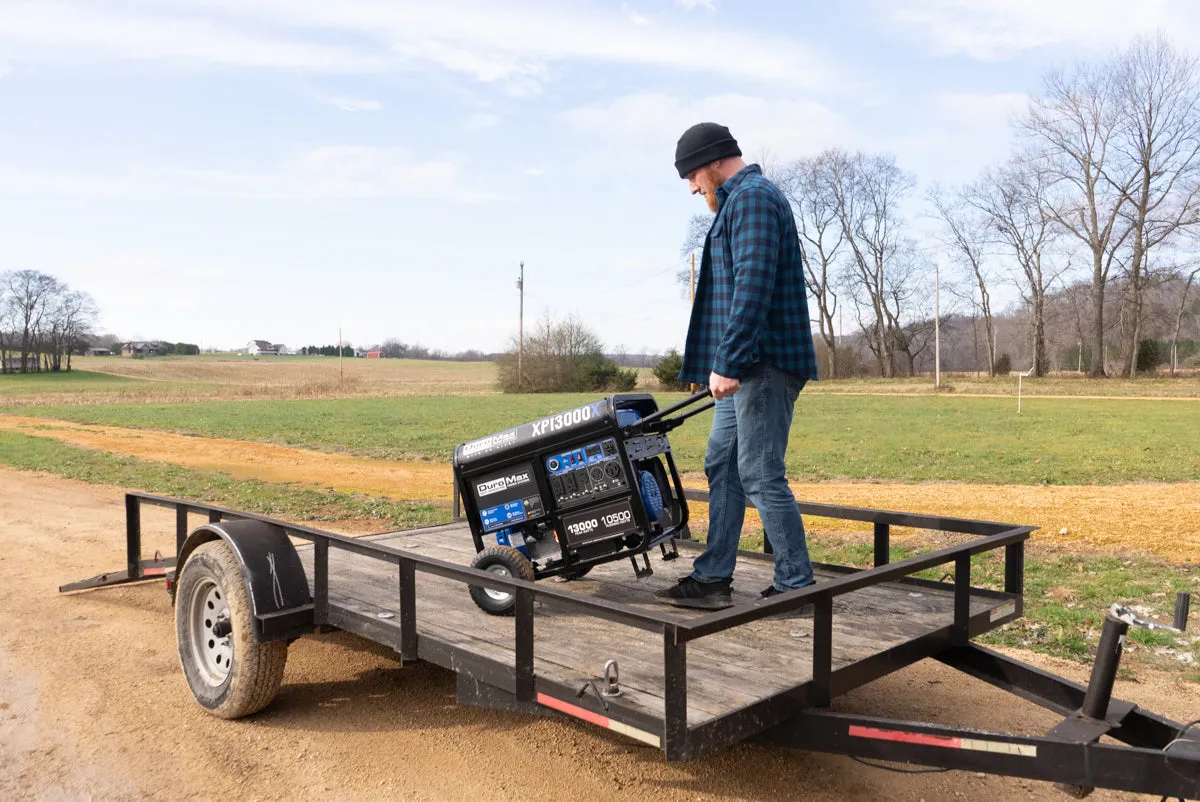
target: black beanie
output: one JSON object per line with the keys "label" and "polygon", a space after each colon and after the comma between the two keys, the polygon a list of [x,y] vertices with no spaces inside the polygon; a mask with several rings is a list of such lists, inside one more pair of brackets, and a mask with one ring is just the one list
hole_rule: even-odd
{"label": "black beanie", "polygon": [[681,178],[686,178],[690,173],[703,166],[719,159],[743,155],[737,143],[727,127],[714,123],[706,122],[695,125],[686,130],[677,142],[675,165]]}

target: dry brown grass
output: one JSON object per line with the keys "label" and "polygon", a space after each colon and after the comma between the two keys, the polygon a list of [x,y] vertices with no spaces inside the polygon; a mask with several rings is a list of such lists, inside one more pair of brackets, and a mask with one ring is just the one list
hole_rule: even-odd
{"label": "dry brown grass", "polygon": [[48,405],[114,403],[150,403],[219,400],[344,398],[349,397],[437,395],[483,395],[496,393],[494,363],[466,363],[412,360],[345,359],[340,366],[338,358],[260,358],[231,356],[220,358],[199,357],[138,359],[108,358],[77,358],[77,369],[137,380],[96,390],[82,385],[76,392],[67,384],[50,391],[0,397],[0,406],[26,407]]}

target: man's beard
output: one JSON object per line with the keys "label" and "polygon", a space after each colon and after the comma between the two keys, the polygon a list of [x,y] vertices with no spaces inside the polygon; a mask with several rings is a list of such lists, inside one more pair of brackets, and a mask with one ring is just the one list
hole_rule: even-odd
{"label": "man's beard", "polygon": [[715,214],[718,212],[718,201],[715,192],[705,193],[704,197],[711,212]]}

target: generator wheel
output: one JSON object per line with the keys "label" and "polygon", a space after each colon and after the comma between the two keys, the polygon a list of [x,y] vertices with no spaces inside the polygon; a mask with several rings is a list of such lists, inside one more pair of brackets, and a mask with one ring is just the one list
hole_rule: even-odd
{"label": "generator wheel", "polygon": [[[500,576],[516,578],[532,582],[535,578],[534,570],[531,562],[517,549],[506,546],[495,546],[486,549],[478,554],[471,564],[473,568],[489,571]],[[515,604],[515,597],[513,593],[489,589],[473,585],[469,589],[471,597],[479,608],[492,615],[513,615]]]}
{"label": "generator wheel", "polygon": [[254,624],[250,602],[236,556],[224,541],[218,540],[199,545],[187,560],[179,577],[175,601],[175,617],[178,650],[185,678],[194,697],[201,706],[218,718],[235,719],[257,712],[269,704],[276,694],[283,677],[288,645],[286,641],[254,642]]}

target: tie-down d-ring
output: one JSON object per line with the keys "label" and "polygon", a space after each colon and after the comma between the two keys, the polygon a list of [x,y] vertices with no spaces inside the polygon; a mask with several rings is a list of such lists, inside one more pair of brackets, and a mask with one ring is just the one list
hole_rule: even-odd
{"label": "tie-down d-ring", "polygon": [[619,683],[619,667],[616,659],[609,659],[606,663],[604,669],[604,674],[605,686],[602,692],[603,696],[611,698],[620,696],[622,692]]}

